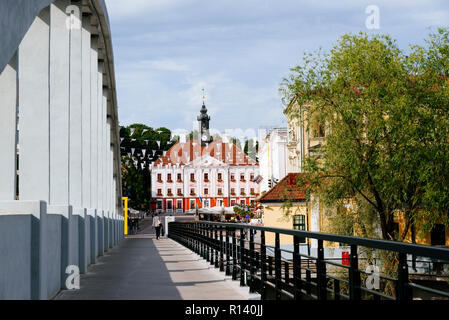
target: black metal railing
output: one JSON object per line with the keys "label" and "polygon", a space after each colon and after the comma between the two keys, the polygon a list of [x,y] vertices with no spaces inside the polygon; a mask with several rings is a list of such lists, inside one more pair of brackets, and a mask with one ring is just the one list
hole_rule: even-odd
{"label": "black metal railing", "polygon": [[[169,237],[195,252],[234,280],[239,280],[241,286],[248,286],[251,293],[260,293],[263,300],[279,299],[358,300],[364,299],[377,300],[410,300],[416,298],[449,299],[449,291],[411,281],[409,274],[411,263],[410,256],[415,262],[417,257],[433,260],[440,264],[449,265],[449,249],[398,242],[285,229],[230,223],[198,222],[171,222],[169,226]],[[340,245],[345,244],[349,251],[349,259],[337,259],[333,257],[326,257],[325,251],[332,247],[332,242]],[[309,246],[306,254],[300,251],[304,244],[304,240],[316,242],[315,254],[311,254]],[[362,269],[375,260],[380,270],[377,274]],[[377,276],[377,288],[368,286],[367,278]],[[291,239],[290,246],[281,247],[281,236]],[[267,244],[267,234],[274,238],[274,243]]]}

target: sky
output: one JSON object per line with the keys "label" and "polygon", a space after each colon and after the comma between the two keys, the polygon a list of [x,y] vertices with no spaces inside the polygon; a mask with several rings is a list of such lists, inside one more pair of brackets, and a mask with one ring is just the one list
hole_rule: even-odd
{"label": "sky", "polygon": [[[206,93],[206,105],[211,117],[211,127],[222,132],[235,129],[244,131],[255,130],[262,126],[286,126],[286,119],[282,112],[283,107],[278,90],[283,78],[289,75],[290,69],[299,64],[304,53],[320,49],[329,50],[342,34],[363,32],[388,34],[398,41],[399,47],[406,49],[412,44],[422,44],[429,33],[439,27],[449,27],[449,0],[390,0],[386,1],[336,0],[215,0],[211,1],[187,0],[106,0],[111,24],[116,74],[116,80],[120,125],[140,123],[156,128],[165,127],[173,130],[197,128],[196,119],[202,104],[202,88]],[[369,5],[376,5],[379,9],[379,29],[368,29],[365,22],[371,13],[364,12]]]}

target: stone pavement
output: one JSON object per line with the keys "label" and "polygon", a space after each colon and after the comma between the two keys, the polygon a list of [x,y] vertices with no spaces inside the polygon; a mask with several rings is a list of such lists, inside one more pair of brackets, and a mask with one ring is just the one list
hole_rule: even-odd
{"label": "stone pavement", "polygon": [[98,259],[98,263],[89,267],[87,274],[81,275],[80,290],[62,291],[54,298],[58,300],[112,300],[116,299],[131,300],[239,300],[258,299],[259,295],[250,295],[247,288],[240,288],[237,282],[231,281],[222,273],[212,267],[199,256],[172,240],[163,238],[156,240],[150,223],[145,223],[140,233],[136,235],[129,236],[117,247],[106,252],[104,256]]}

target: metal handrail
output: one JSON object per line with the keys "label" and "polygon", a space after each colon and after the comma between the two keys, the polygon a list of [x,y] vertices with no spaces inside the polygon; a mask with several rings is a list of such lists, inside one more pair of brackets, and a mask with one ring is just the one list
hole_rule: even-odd
{"label": "metal handrail", "polygon": [[[199,254],[213,265],[228,275],[232,275],[233,280],[240,280],[241,286],[249,286],[251,292],[260,292],[262,299],[267,299],[267,294],[272,289],[275,299],[290,298],[298,299],[309,298],[315,298],[323,300],[330,298],[338,299],[347,297],[351,300],[360,300],[368,294],[375,299],[386,299],[409,300],[413,298],[413,289],[420,289],[444,297],[449,297],[449,293],[417,285],[409,281],[409,263],[407,259],[407,254],[441,260],[449,260],[449,249],[390,241],[328,234],[295,230],[255,226],[244,224],[212,222],[171,222],[169,226],[169,237],[181,243]],[[377,275],[382,279],[395,282],[395,293],[394,298],[381,292],[363,287],[361,283],[361,274],[370,274],[359,269],[359,260],[367,260],[359,255],[363,253],[363,247],[396,252],[398,260],[397,271],[397,278],[390,277],[385,275]],[[324,241],[344,243],[350,245],[349,266],[333,262],[341,259],[324,258]],[[316,257],[300,253],[301,242],[303,238],[316,239],[318,244]],[[326,269],[327,265],[342,267],[348,275],[348,279],[341,279],[328,273]],[[293,251],[280,248],[280,234],[293,236]],[[267,245],[264,238],[267,232],[275,233],[275,246]],[[340,283],[348,283],[349,295],[340,291]],[[281,252],[287,252],[293,256],[293,260],[283,258]],[[260,231],[260,242],[256,243],[254,231]],[[314,265],[314,269],[302,265],[306,261]],[[328,281],[334,281],[333,291],[327,285]],[[268,247],[274,256],[266,254]]]}

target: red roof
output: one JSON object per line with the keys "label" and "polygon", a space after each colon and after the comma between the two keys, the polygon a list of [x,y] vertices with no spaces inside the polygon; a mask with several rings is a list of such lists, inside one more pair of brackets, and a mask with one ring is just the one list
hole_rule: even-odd
{"label": "red roof", "polygon": [[288,200],[293,201],[303,201],[306,199],[305,190],[306,186],[298,186],[298,177],[304,174],[300,173],[290,173],[282,179],[279,183],[267,192],[262,196],[260,197],[259,201],[263,203],[270,202],[283,202]]}
{"label": "red roof", "polygon": [[199,142],[194,140],[190,140],[185,143],[178,142],[167,151],[165,155],[160,157],[154,162],[154,166],[161,164],[165,166],[169,164],[174,165],[184,165],[204,156],[210,156],[227,164],[233,166],[258,166],[258,163],[254,160],[246,155],[234,143],[225,143],[221,141],[214,141],[205,146],[201,146]]}

